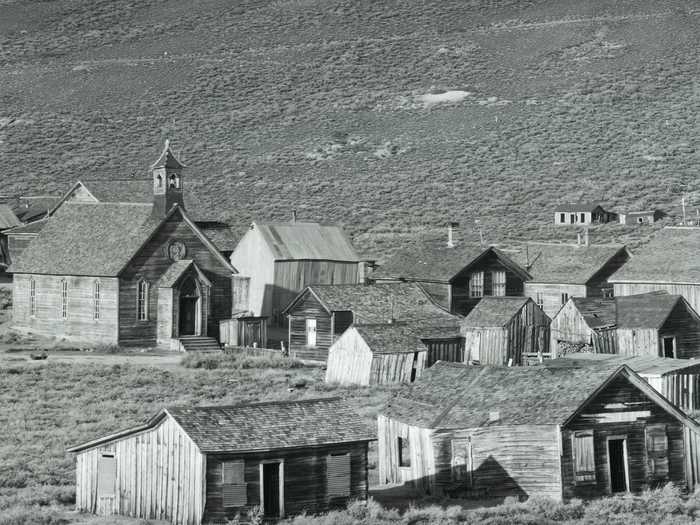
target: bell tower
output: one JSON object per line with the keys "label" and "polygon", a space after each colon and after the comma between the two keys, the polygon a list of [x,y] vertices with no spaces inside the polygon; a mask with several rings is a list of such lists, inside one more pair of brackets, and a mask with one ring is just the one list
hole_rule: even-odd
{"label": "bell tower", "polygon": [[166,139],[164,148],[158,160],[151,166],[153,181],[154,206],[153,211],[156,216],[161,218],[165,216],[175,204],[184,208],[182,173],[186,166],[179,161],[175,156],[170,146],[170,141]]}

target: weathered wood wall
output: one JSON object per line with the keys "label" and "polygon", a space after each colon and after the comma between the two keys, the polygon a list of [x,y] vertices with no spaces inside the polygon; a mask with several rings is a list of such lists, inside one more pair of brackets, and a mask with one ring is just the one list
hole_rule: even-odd
{"label": "weathered wood wall", "polygon": [[342,385],[356,384],[365,386],[370,384],[370,378],[373,362],[372,352],[355,328],[350,328],[341,335],[329,349],[325,380],[328,383],[338,383]]}
{"label": "weathered wood wall", "polygon": [[[586,406],[583,412],[562,429],[562,471],[565,497],[595,497],[610,493],[610,479],[608,465],[608,454],[606,438],[612,436],[624,436],[627,442],[630,491],[640,491],[653,482],[647,461],[645,426],[651,424],[665,424],[667,429],[669,474],[668,481],[682,483],[685,479],[685,447],[683,437],[683,425],[647,397],[624,377],[617,377],[599,395]],[[577,430],[594,430],[594,439],[595,481],[586,483],[574,481],[572,446],[572,432]]]}
{"label": "weathered wood wall", "polygon": [[628,252],[623,249],[614,256],[586,283],[586,297],[603,297],[608,290],[613,291],[614,287],[609,281],[609,278],[627,262],[630,257]]}
{"label": "weathered wood wall", "polygon": [[[675,336],[676,340],[676,357],[681,359],[696,358],[700,357],[700,320],[695,312],[691,312],[688,305],[681,300],[675,306],[664,324],[659,331],[659,337],[670,336]],[[659,345],[661,349],[661,341]]]}
{"label": "weathered wood wall", "polygon": [[[387,417],[380,414],[377,419],[378,429],[378,462],[379,484],[397,484],[409,483],[424,493],[433,493],[435,485],[436,466],[433,440],[434,434],[433,430],[415,427]],[[410,466],[402,468],[399,464],[398,438],[408,439],[409,444]]]}
{"label": "weathered wood wall", "polygon": [[250,229],[246,232],[237,245],[230,258],[231,263],[240,275],[250,278],[248,293],[248,304],[246,309],[251,311],[254,316],[270,316],[272,312],[272,286],[275,276],[274,256],[259,231]]}
{"label": "weathered wood wall", "polygon": [[616,297],[646,293],[658,290],[664,290],[673,295],[682,295],[696,312],[700,312],[700,283],[696,284],[651,283],[614,283],[614,294]]}
{"label": "weathered wood wall", "polygon": [[659,356],[659,335],[657,329],[643,329],[617,328],[616,332],[618,352],[621,355],[635,356],[636,355],[646,355]]}
{"label": "weathered wood wall", "polygon": [[[119,344],[152,346],[156,344],[157,336],[157,307],[158,281],[172,264],[168,254],[168,246],[175,240],[182,242],[186,248],[185,258],[193,260],[211,283],[209,311],[206,328],[202,335],[218,336],[218,324],[220,320],[231,318],[232,298],[232,275],[215,254],[210,251],[184,221],[179,213],[175,213],[170,218],[144,247],[135,256],[120,276],[119,298]],[[136,312],[137,284],[141,277],[149,282],[149,317],[147,321],[138,321]]]}
{"label": "weathered wood wall", "polygon": [[647,379],[650,384],[678,407],[688,413],[695,411],[700,410],[700,371],[694,372],[683,372],[668,374],[658,379],[660,384],[658,389],[655,380]]}
{"label": "weathered wood wall", "polygon": [[[370,375],[370,384],[386,384],[409,383],[421,376],[424,369],[427,355],[427,351],[418,351],[414,352],[394,353],[377,353],[373,356]],[[412,376],[415,364],[415,377]]]}
{"label": "weathered wood wall", "polygon": [[[166,520],[177,525],[200,525],[204,509],[205,457],[187,435],[170,418],[166,418],[155,428],[77,453],[76,480],[76,510],[104,515],[117,514],[136,518]],[[98,496],[98,464],[101,454],[113,454],[116,462],[116,488],[114,497]]]}
{"label": "weathered wood wall", "polygon": [[[266,461],[284,461],[284,507],[285,515],[299,514],[305,511],[311,514],[325,511],[338,506],[343,506],[349,501],[357,499],[363,500],[367,499],[367,443],[362,443],[333,445],[294,451],[276,451],[251,455],[207,455],[207,472],[205,521],[231,519],[239,512],[244,515],[250,512],[251,508],[261,504],[260,483],[260,463]],[[224,507],[222,496],[222,462],[240,460],[245,461],[244,474],[247,504],[241,507]],[[327,489],[327,457],[331,454],[343,454],[350,453],[350,494],[346,497],[329,497]]]}
{"label": "weathered wood wall", "polygon": [[[114,278],[103,278],[68,276],[34,275],[36,315],[32,317],[30,313],[30,280],[32,276],[28,274],[15,274],[13,281],[13,325],[18,329],[56,337],[109,344],[116,344],[118,340],[118,321],[117,317],[118,305],[118,280]],[[94,284],[96,280],[100,282],[100,319],[95,321],[93,297]],[[68,287],[67,318],[62,319],[62,295],[61,282],[65,278]]]}
{"label": "weathered wood wall", "polygon": [[226,319],[219,322],[219,341],[225,345],[230,346],[253,346],[254,342],[259,347],[265,347],[267,344],[267,327],[266,318],[247,318],[238,318]]}
{"label": "weathered wood wall", "polygon": [[[291,356],[298,359],[326,361],[328,356],[328,351],[335,339],[334,325],[332,318],[311,293],[307,293],[289,313],[289,347]],[[307,346],[306,327],[306,319],[316,319],[316,347]]]}
{"label": "weathered wood wall", "polygon": [[454,337],[456,338],[438,339],[422,339],[423,343],[427,346],[428,350],[426,361],[426,367],[432,366],[435,362],[440,361],[463,363],[465,354],[465,339],[462,337]]}
{"label": "weathered wood wall", "polygon": [[562,294],[566,293],[570,297],[586,297],[587,290],[585,285],[562,284],[551,284],[543,283],[525,282],[523,295],[532,298],[533,301],[537,302],[537,297],[540,293],[543,301],[542,310],[552,319],[562,307]]}
{"label": "weathered wood wall", "polygon": [[607,328],[601,328],[594,330],[592,340],[594,353],[609,354],[618,354],[618,346],[617,329],[614,327],[609,327]]}
{"label": "weathered wood wall", "polygon": [[552,351],[556,352],[559,340],[570,344],[592,344],[593,331],[588,325],[583,317],[572,301],[568,301],[559,311],[552,320],[551,327],[551,345]]}

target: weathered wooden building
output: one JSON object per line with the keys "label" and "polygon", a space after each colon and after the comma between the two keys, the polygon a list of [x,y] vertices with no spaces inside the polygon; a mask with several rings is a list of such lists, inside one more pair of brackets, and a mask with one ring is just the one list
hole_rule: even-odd
{"label": "weathered wooden building", "polygon": [[653,224],[663,216],[662,212],[659,210],[641,210],[637,211],[629,211],[619,214],[619,223],[625,225],[634,225]]}
{"label": "weathered wooden building", "polygon": [[31,241],[9,270],[13,273],[13,321],[16,329],[94,343],[148,346],[182,349],[189,346],[218,348],[215,338],[220,320],[230,318],[232,313],[232,277],[236,272],[228,261],[188,216],[183,207],[183,167],[167,145],[152,169],[150,203],[66,202],[48,219],[36,238]]}
{"label": "weathered wooden building", "polygon": [[326,361],[330,347],[350,325],[388,325],[397,322],[414,326],[420,325],[423,330],[430,331],[431,340],[435,340],[436,350],[441,346],[457,351],[462,344],[455,330],[460,318],[437,306],[417,283],[388,283],[367,285],[316,285],[307,287],[292,300],[283,312],[289,319],[288,336],[290,355],[302,359]]}
{"label": "weathered wooden building", "polygon": [[21,224],[9,205],[4,204],[0,204],[0,281],[5,280],[9,277],[6,270],[11,263],[11,259],[9,249],[8,238],[6,234],[7,231]]}
{"label": "weathered wooden building", "polygon": [[614,288],[607,279],[630,259],[630,254],[624,246],[618,245],[571,244],[529,243],[510,254],[532,277],[524,285],[524,295],[532,298],[550,317],[554,317],[561,307],[572,297],[612,297]]}
{"label": "weathered wooden building", "polygon": [[361,282],[363,265],[349,238],[339,226],[307,222],[293,222],[287,223],[252,223],[249,229],[237,245],[230,258],[231,263],[240,273],[249,277],[249,308],[252,315],[269,317],[273,326],[284,326],[283,310],[295,296],[307,286],[314,284],[356,284]]}
{"label": "weathered wooden building", "polygon": [[618,353],[622,355],[647,355],[687,359],[700,357],[700,317],[682,296],[663,293],[647,293],[628,296],[616,297],[616,328]]}
{"label": "weathered wooden building", "polygon": [[378,466],[380,483],[406,483],[424,494],[479,498],[544,496],[557,499],[586,498],[621,492],[637,492],[669,482],[694,488],[696,480],[686,447],[688,437],[700,434],[700,426],[625,365],[613,370],[597,367],[578,369],[536,367],[473,367],[450,363],[437,363],[400,395],[392,399],[378,417]]}
{"label": "weathered wooden building", "polygon": [[550,349],[553,357],[572,352],[579,352],[584,351],[609,354],[617,353],[616,334],[616,300],[612,298],[588,297],[571,297],[552,319],[551,328],[551,340]]}
{"label": "weathered wooden building", "polygon": [[576,202],[562,204],[558,206],[554,214],[554,223],[557,225],[587,225],[605,223],[613,221],[617,218],[617,214],[612,212],[606,211],[599,203],[591,202]]}
{"label": "weathered wooden building", "polygon": [[608,279],[614,288],[614,296],[624,296],[644,293],[657,290],[664,290],[671,294],[682,295],[696,311],[700,311],[700,266],[696,263],[697,255],[700,251],[700,227],[666,227],[659,231],[649,243],[636,250],[633,258]]}
{"label": "weathered wooden building", "polygon": [[532,359],[550,358],[550,318],[528,297],[486,297],[478,304],[462,322],[462,332],[465,338],[465,362],[493,365],[518,365],[525,364]]}
{"label": "weathered wooden building", "polygon": [[523,268],[514,262],[503,252],[494,247],[482,248],[479,244],[431,242],[404,248],[399,251],[371,274],[371,279],[375,282],[418,282],[436,302],[453,313],[465,315],[484,297],[495,296],[523,296],[524,282],[531,278]]}
{"label": "weathered wooden building", "polygon": [[211,522],[225,522],[240,513],[244,516],[258,506],[265,518],[273,519],[306,512],[313,513],[344,505],[351,499],[365,499],[367,495],[367,444],[375,438],[361,419],[340,398],[298,400],[215,407],[175,407],[163,409],[145,424],[73,447],[68,450],[76,455],[76,510],[104,515],[120,515],[149,520],[167,520],[176,525],[198,525]]}

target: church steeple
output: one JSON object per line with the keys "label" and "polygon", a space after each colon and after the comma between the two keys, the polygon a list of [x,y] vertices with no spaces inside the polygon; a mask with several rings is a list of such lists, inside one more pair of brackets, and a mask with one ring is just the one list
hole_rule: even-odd
{"label": "church steeple", "polygon": [[169,140],[166,140],[164,148],[159,158],[151,167],[153,179],[154,207],[154,214],[160,217],[164,217],[170,210],[174,204],[184,208],[182,171],[186,166],[178,160],[171,149]]}

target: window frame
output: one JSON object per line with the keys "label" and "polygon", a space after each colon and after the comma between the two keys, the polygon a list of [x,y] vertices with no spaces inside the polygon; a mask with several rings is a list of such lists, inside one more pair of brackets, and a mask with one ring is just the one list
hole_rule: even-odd
{"label": "window frame", "polygon": [[[451,439],[451,478],[453,482],[463,481],[470,487],[472,483],[472,478],[473,464],[471,438],[467,437],[460,438],[456,437]],[[455,454],[457,450],[464,453],[463,456],[460,454]]]}
{"label": "window frame", "polygon": [[396,441],[397,445],[397,454],[398,464],[399,468],[411,468],[410,439],[406,436],[398,436]]}
{"label": "window frame", "polygon": [[[305,330],[306,346],[312,348],[317,347],[318,340],[317,333],[317,318],[305,318]],[[313,334],[313,337],[310,337],[310,334]],[[313,328],[313,330],[310,329]],[[313,344],[312,340],[313,338]]]}
{"label": "window frame", "polygon": [[561,295],[560,300],[561,298],[561,306],[563,306],[569,301],[570,297],[568,293],[564,292],[562,292]]}
{"label": "window frame", "polygon": [[138,322],[147,322],[149,319],[149,301],[150,285],[148,281],[142,278],[137,281],[136,308],[136,317]]}
{"label": "window frame", "polygon": [[60,292],[61,296],[60,311],[60,319],[64,321],[68,319],[68,282],[64,277],[60,282]]}
{"label": "window frame", "polygon": [[501,297],[505,297],[507,294],[507,275],[505,270],[491,270],[491,281],[492,279],[491,288],[492,288],[491,293],[492,296]]}
{"label": "window frame", "polygon": [[29,281],[29,307],[30,317],[36,317],[36,280],[32,277]]}
{"label": "window frame", "polygon": [[[225,460],[221,462],[221,484],[222,506],[225,508],[234,508],[246,506],[248,504],[247,491],[247,484],[245,480],[245,460],[240,459],[238,460]],[[236,465],[240,467],[232,471],[235,473],[237,472],[241,474],[235,480],[227,481],[227,465],[231,466]],[[226,491],[228,487],[228,490],[238,489],[242,499],[233,502],[227,498]],[[232,497],[230,493],[228,497]]]}
{"label": "window frame", "polygon": [[93,283],[93,320],[98,322],[101,318],[101,281],[96,279]]}
{"label": "window frame", "polygon": [[477,271],[479,272],[474,272],[469,275],[469,299],[480,299],[484,297],[484,271]]}
{"label": "window frame", "polygon": [[[575,485],[580,485],[595,484],[597,475],[596,471],[595,450],[595,435],[594,430],[583,430],[571,432],[571,449],[573,477]],[[586,443],[585,448],[590,446],[592,465],[592,470],[580,471],[577,470],[578,457],[576,453],[577,449],[577,440],[585,440]]]}

